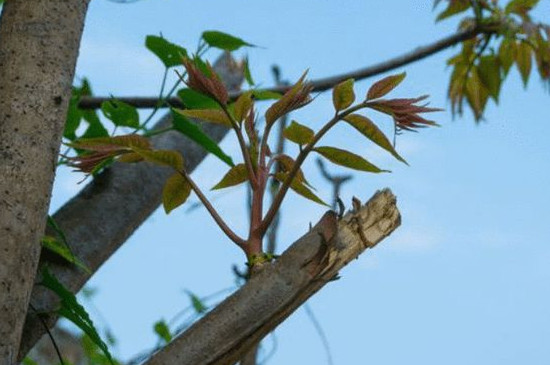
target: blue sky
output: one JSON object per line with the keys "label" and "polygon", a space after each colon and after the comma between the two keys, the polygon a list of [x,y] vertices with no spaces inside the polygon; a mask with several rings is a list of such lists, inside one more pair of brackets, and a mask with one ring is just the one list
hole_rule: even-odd
{"label": "blue sky", "polygon": [[[377,189],[389,186],[397,196],[404,223],[393,235],[342,271],[342,279],[327,286],[308,302],[327,335],[335,364],[518,364],[547,364],[550,358],[550,245],[549,207],[550,203],[548,163],[550,155],[547,133],[549,93],[535,76],[524,91],[515,68],[503,87],[500,106],[488,105],[485,121],[476,126],[470,112],[454,120],[448,110],[434,117],[443,127],[400,136],[396,147],[411,165],[402,165],[346,128],[338,128],[327,136],[326,144],[344,145],[393,173],[380,175],[356,174],[341,195],[347,204],[354,195],[366,201]],[[262,47],[247,50],[255,80],[271,86],[270,65],[280,65],[284,77],[295,81],[306,68],[313,79],[363,67],[427,44],[453,32],[456,24],[452,21],[435,24],[431,1],[386,1],[382,2],[310,0],[251,2],[242,0],[193,2],[180,0],[144,0],[125,5],[96,0],[90,4],[76,75],[89,78],[96,94],[122,96],[157,94],[163,70],[160,62],[143,47],[146,34],[160,34],[193,50],[203,30],[215,29],[233,34]],[[184,207],[167,216],[160,208],[88,283],[98,290],[91,312],[97,323],[108,323],[119,342],[113,351],[124,360],[157,343],[151,324],[162,318],[168,320],[189,304],[185,289],[204,296],[235,285],[230,266],[245,261],[240,251],[226,239],[202,208],[189,212]],[[275,331],[277,347],[268,364],[324,364],[327,359],[319,338],[302,308]],[[446,93],[449,74],[444,61],[457,51],[456,47],[402,69],[409,75],[393,96],[431,95],[431,105],[449,109]],[[285,248],[323,214],[324,208],[292,195],[284,205],[280,246]],[[247,222],[242,188],[212,195],[221,212],[237,230],[244,230]],[[325,92],[308,107],[292,117],[315,128],[332,116],[331,94]],[[61,169],[55,184],[52,212],[81,187],[74,183],[82,178]],[[223,167],[215,158],[207,158],[193,175],[202,186],[209,187],[218,181]],[[321,180],[312,162],[305,168],[323,198],[330,199],[330,186]],[[538,18],[549,21],[550,1],[541,0]],[[364,94],[375,78],[357,83],[357,94]],[[231,137],[223,141],[223,148],[237,156]],[[390,122],[381,115],[369,114],[387,130]],[[269,353],[274,341],[267,339],[264,354]],[[331,172],[348,173],[332,165]]]}

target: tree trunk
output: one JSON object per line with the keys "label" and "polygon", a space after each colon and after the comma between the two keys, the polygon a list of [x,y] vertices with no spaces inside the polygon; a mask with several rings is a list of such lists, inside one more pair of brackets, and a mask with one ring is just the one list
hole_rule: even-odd
{"label": "tree trunk", "polygon": [[43,234],[59,146],[66,116],[73,77],[88,0],[10,0],[5,2],[0,21],[0,234],[0,364],[11,365],[16,362],[21,335],[41,248],[40,240]]}

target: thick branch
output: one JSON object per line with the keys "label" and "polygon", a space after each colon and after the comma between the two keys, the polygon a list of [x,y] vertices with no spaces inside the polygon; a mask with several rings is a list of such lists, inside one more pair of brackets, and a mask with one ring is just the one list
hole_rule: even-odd
{"label": "thick branch", "polygon": [[82,30],[89,0],[10,0],[3,3],[0,27],[0,238],[0,364],[15,364],[22,332],[40,253],[40,243],[44,230],[46,217],[50,199],[56,161],[68,105]]}
{"label": "thick branch", "polygon": [[[357,81],[383,73],[417,61],[443,50],[453,46],[465,40],[473,38],[479,34],[484,33],[493,33],[492,27],[480,27],[461,31],[428,45],[419,47],[412,51],[380,63],[353,71],[312,81],[313,91],[318,92],[330,89],[339,83],[353,77]],[[154,97],[119,97],[118,99],[139,108],[154,108],[158,103],[158,98]],[[101,103],[111,99],[110,97],[83,97],[78,107],[86,109],[95,109],[100,107]],[[167,104],[180,108],[183,106],[179,98],[174,97],[167,100]],[[290,86],[278,86],[266,90],[282,93],[288,90]],[[236,99],[240,94],[240,92],[231,92],[229,98]]]}
{"label": "thick branch", "polygon": [[[115,163],[112,167],[96,178],[54,214],[54,219],[63,231],[75,255],[82,260],[93,273],[109,258],[161,203],[161,194],[165,180],[174,172],[170,169],[144,163],[134,164]],[[187,171],[192,172],[208,153],[204,149],[175,131],[152,136],[151,141],[155,147],[165,149],[177,149],[185,158]],[[75,293],[79,291],[91,275],[44,253],[42,257],[41,267],[46,264],[51,272],[69,289]],[[28,313],[24,329],[19,358],[20,359],[32,348],[45,331],[35,315]],[[56,309],[59,301],[55,296],[45,289],[35,285],[30,301],[38,311],[48,312]],[[242,82],[242,73],[226,64],[234,61],[223,57],[215,66],[230,90],[236,90]],[[205,123],[202,128],[214,141],[220,141],[228,131],[224,126]],[[171,118],[167,114],[154,128],[161,129],[171,125]],[[52,327],[58,317],[52,314],[47,321]]]}
{"label": "thick branch", "polygon": [[282,322],[311,296],[336,277],[338,271],[359,255],[367,248],[372,248],[400,225],[400,218],[395,197],[390,190],[386,189],[379,192],[364,206],[357,212],[348,214],[339,221],[334,212],[327,212],[313,230],[298,240],[273,264],[267,264],[238,291],[228,298],[183,334],[152,357],[145,365],[205,365],[210,364],[225,365],[233,364],[239,359],[255,344]]}

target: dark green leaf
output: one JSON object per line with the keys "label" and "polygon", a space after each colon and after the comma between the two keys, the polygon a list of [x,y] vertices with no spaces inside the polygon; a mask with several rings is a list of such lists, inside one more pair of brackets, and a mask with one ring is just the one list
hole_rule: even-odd
{"label": "dark green leaf", "polygon": [[284,137],[289,140],[300,145],[304,145],[312,141],[314,137],[314,131],[307,127],[293,120],[289,126],[284,129],[283,133]]}
{"label": "dark green leaf", "polygon": [[235,166],[230,156],[224,153],[217,143],[213,140],[205,133],[202,130],[198,125],[190,121],[182,115],[172,110],[172,119],[174,128],[201,146],[206,150],[211,153],[230,166]]}
{"label": "dark green leaf", "polygon": [[385,172],[389,172],[388,170],[384,170],[380,169],[366,160],[360,156],[344,150],[332,147],[317,147],[313,149],[313,150],[329,160],[334,163],[342,166],[358,170],[376,173]]}
{"label": "dark green leaf", "polygon": [[332,95],[333,102],[334,108],[338,111],[348,108],[355,100],[355,94],[353,89],[354,83],[354,79],[347,79],[334,87]]}
{"label": "dark green leaf", "polygon": [[344,120],[347,122],[369,139],[376,144],[389,152],[397,159],[402,162],[407,163],[397,152],[389,140],[381,130],[368,118],[364,116],[357,114],[352,114],[345,117]]}
{"label": "dark green leaf", "polygon": [[197,314],[204,314],[207,310],[208,309],[205,304],[201,301],[199,297],[192,293],[188,291],[187,292],[187,293],[191,301],[193,308]]}
{"label": "dark green leaf", "polygon": [[244,71],[243,69],[245,79],[248,85],[252,86],[255,84],[251,74],[249,66],[249,61],[247,56],[244,60]]}
{"label": "dark green leaf", "polygon": [[73,293],[66,288],[46,269],[43,272],[41,284],[52,291],[57,294],[61,301],[61,307],[58,311],[59,315],[65,317],[83,331],[90,338],[93,343],[99,347],[108,359],[110,363],[114,365],[112,357],[105,342],[100,337],[92,321],[83,306],[79,304]]}
{"label": "dark green leaf", "polygon": [[77,266],[89,274],[91,274],[90,270],[86,266],[82,261],[75,257],[70,249],[66,244],[59,240],[54,237],[45,235],[41,241],[43,247],[50,251],[55,253],[64,259],[68,262],[73,264]]}
{"label": "dark green leaf", "polygon": [[182,47],[172,43],[168,41],[162,37],[151,35],[147,35],[145,43],[146,47],[158,57],[162,61],[164,65],[168,68],[181,65],[182,57],[187,57],[187,51]]}
{"label": "dark green leaf", "polygon": [[498,102],[501,84],[501,80],[500,65],[497,58],[493,55],[490,55],[481,57],[478,67],[479,78],[488,91],[490,96],[497,102]]}
{"label": "dark green leaf", "polygon": [[224,176],[219,183],[214,186],[211,190],[215,190],[229,187],[238,185],[248,180],[249,179],[248,172],[245,165],[241,163],[236,165],[229,170]]}
{"label": "dark green leaf", "polygon": [[237,37],[222,32],[216,31],[206,31],[202,33],[202,37],[209,46],[229,51],[234,51],[244,46],[255,47],[255,46]]}
{"label": "dark green leaf", "polygon": [[220,109],[219,104],[214,100],[205,95],[193,90],[188,88],[185,88],[178,91],[178,96],[187,109]]}
{"label": "dark green leaf", "polygon": [[172,336],[171,334],[168,326],[164,320],[158,320],[154,325],[154,330],[157,335],[163,340],[165,344],[167,344],[172,340]]}
{"label": "dark green leaf", "polygon": [[133,106],[121,101],[115,99],[111,99],[113,100],[106,101],[101,104],[101,109],[104,115],[109,119],[117,126],[125,126],[135,128],[139,127],[139,116],[136,108]]}
{"label": "dark green leaf", "polygon": [[184,203],[190,195],[191,190],[191,186],[187,180],[182,176],[178,173],[174,173],[170,178],[168,178],[164,186],[162,194],[162,200],[164,209],[167,214]]}

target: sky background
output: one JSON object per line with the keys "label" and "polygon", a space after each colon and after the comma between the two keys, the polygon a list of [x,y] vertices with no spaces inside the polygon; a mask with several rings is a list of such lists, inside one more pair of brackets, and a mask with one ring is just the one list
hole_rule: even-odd
{"label": "sky background", "polygon": [[[390,174],[358,174],[343,188],[342,199],[349,206],[352,195],[366,201],[378,188],[390,187],[397,196],[403,226],[373,250],[366,253],[342,271],[342,280],[329,284],[308,303],[327,335],[334,364],[519,364],[547,364],[550,360],[550,254],[549,193],[548,89],[533,75],[525,91],[515,68],[503,87],[499,107],[490,102],[485,121],[476,126],[470,111],[453,120],[446,95],[449,73],[444,61],[459,50],[454,48],[390,73],[407,71],[407,78],[391,96],[408,97],[430,94],[431,105],[448,109],[433,116],[443,127],[400,136],[396,148],[411,166],[404,166],[348,128],[336,128],[324,141],[329,145],[343,145],[381,167],[394,171]],[[143,46],[146,35],[161,33],[169,40],[194,50],[203,30],[222,30],[260,46],[236,54],[249,56],[253,77],[264,86],[272,85],[271,65],[280,65],[284,79],[295,80],[308,68],[313,79],[361,68],[428,44],[455,31],[456,21],[435,24],[431,1],[330,1],[326,0],[226,1],[142,0],[132,4],[118,4],[104,0],[93,0],[89,8],[76,75],[89,78],[96,95],[145,96],[157,95],[163,70],[161,62]],[[160,208],[92,278],[87,286],[98,290],[89,309],[96,323],[109,326],[119,342],[112,351],[123,360],[157,344],[152,324],[163,317],[167,321],[190,304],[186,289],[202,297],[236,285],[231,264],[244,265],[243,255],[216,227],[204,209],[188,210],[186,205],[167,216]],[[327,364],[326,352],[305,309],[300,309],[275,331],[276,351],[266,364]],[[280,250],[301,236],[323,213],[325,208],[291,194],[283,207],[280,240]],[[221,213],[237,231],[244,231],[247,223],[244,188],[233,188],[212,196]],[[291,117],[315,129],[333,115],[330,93],[324,93],[305,109]],[[56,181],[51,211],[55,211],[79,189],[80,175],[61,169]],[[206,190],[218,181],[226,167],[210,156],[192,175]],[[322,197],[330,201],[331,186],[321,179],[312,159],[304,169]],[[550,22],[550,1],[541,0],[537,18]],[[362,95],[380,76],[356,84],[356,95]],[[368,113],[389,133],[391,121],[381,114]],[[233,139],[228,136],[221,146],[234,157],[238,157]],[[272,336],[264,342],[262,356],[269,354],[275,343]],[[349,172],[329,164],[332,173]],[[215,50],[208,55],[212,61],[218,54]]]}

